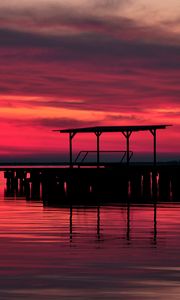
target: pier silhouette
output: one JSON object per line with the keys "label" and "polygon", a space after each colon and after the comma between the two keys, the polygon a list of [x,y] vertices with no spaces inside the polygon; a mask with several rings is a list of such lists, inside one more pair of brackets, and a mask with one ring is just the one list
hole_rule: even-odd
{"label": "pier silhouette", "polygon": [[50,203],[55,203],[60,205],[67,204],[74,204],[93,205],[97,203],[121,203],[129,201],[133,203],[147,203],[155,201],[165,202],[172,201],[180,201],[180,187],[179,183],[180,175],[180,164],[158,164],[156,167],[156,173],[154,176],[154,167],[148,164],[136,165],[137,164],[128,166],[124,165],[116,167],[98,168],[29,168],[31,167],[21,168],[13,167],[4,170],[4,175],[6,179],[6,194],[10,195],[15,193],[19,196],[25,196],[29,199],[41,199],[45,202]]}
{"label": "pier silhouette", "polygon": [[[156,151],[157,140],[156,134],[157,130],[166,129],[168,125],[148,125],[144,126],[112,126],[96,127],[78,128],[62,130],[55,130],[69,135],[69,163],[63,163],[56,166],[49,167],[43,166],[11,166],[2,168],[7,182],[6,194],[10,194],[15,192],[19,195],[24,195],[29,199],[42,199],[44,203],[55,203],[59,205],[69,205],[74,204],[93,205],[95,204],[132,202],[146,203],[156,201],[180,201],[180,164],[157,163],[157,149]],[[144,131],[150,132],[153,136],[153,159],[152,163],[130,163],[130,159],[133,153],[130,149],[130,137],[133,132],[139,132]],[[126,150],[116,150],[111,152],[117,152],[122,154],[120,162],[102,162],[100,156],[101,152],[108,152],[105,150],[100,150],[100,139],[101,133],[112,132],[122,133],[126,139]],[[80,133],[94,133],[97,139],[97,147],[96,151],[90,151],[96,154],[96,162],[89,162],[85,161],[89,151],[81,150],[74,161],[73,158],[73,150],[72,143],[74,136]]]}

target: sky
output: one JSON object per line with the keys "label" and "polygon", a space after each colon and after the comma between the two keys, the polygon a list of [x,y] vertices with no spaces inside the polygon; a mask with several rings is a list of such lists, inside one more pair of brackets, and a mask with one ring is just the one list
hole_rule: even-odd
{"label": "sky", "polygon": [[[166,130],[158,131],[158,153],[170,152],[172,157],[180,157],[180,4],[180,0],[65,0],[7,0],[0,2],[0,108],[1,112],[0,125],[0,161],[17,160],[25,158],[30,159],[56,160],[68,152],[68,136],[51,131],[55,129],[107,125],[128,125],[173,124]],[[152,151],[152,137],[150,133],[142,134],[138,133],[133,135],[131,139],[131,150],[147,152]],[[101,140],[101,149],[125,150],[125,137],[116,134],[111,136],[104,134]],[[95,136],[91,134],[75,136],[74,143],[75,151],[82,150],[95,149]]]}

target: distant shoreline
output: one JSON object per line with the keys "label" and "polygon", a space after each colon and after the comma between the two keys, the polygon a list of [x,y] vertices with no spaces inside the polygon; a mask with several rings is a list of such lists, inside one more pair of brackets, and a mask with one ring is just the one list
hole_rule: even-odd
{"label": "distant shoreline", "polygon": [[[69,162],[0,162],[0,167],[22,167],[29,166],[29,167],[33,166],[33,167],[37,166],[38,167],[57,167],[55,166],[60,167],[69,166]],[[180,165],[180,161],[176,160],[172,160],[170,161],[161,161],[156,163],[157,166],[167,165],[169,166]],[[101,165],[99,166],[114,166],[112,167],[119,166],[126,166],[126,162],[122,163],[119,163],[115,162],[116,163],[110,162],[103,162],[99,164]],[[130,166],[152,166],[153,164],[153,162],[132,162],[131,161]],[[91,167],[93,166],[94,167],[98,165],[94,162],[88,162],[90,163],[76,164],[74,162],[73,166]]]}

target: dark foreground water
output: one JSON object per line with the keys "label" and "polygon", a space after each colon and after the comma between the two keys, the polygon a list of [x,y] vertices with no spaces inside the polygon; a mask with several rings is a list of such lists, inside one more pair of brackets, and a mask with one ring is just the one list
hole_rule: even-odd
{"label": "dark foreground water", "polygon": [[9,197],[4,197],[4,184],[1,173],[0,202],[0,299],[89,299],[156,299],[171,300],[180,299],[180,203],[163,203],[155,205],[133,205],[129,207],[125,205],[84,208],[62,208],[44,207],[42,202],[28,201],[23,198]]}

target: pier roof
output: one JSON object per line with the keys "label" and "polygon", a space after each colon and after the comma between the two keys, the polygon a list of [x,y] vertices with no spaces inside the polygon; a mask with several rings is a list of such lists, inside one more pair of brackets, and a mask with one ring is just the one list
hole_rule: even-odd
{"label": "pier roof", "polygon": [[108,132],[125,132],[130,131],[130,132],[154,130],[160,129],[164,129],[168,126],[172,126],[170,125],[142,125],[144,126],[138,125],[134,125],[136,126],[99,126],[91,127],[79,128],[75,128],[59,130],[53,130],[63,133],[85,133]]}
{"label": "pier roof", "polygon": [[[130,147],[130,137],[133,132],[146,131],[150,131],[150,132],[153,136],[154,162],[154,167],[156,164],[156,131],[160,129],[167,129],[165,128],[172,125],[168,125],[163,124],[159,125],[139,125],[131,126],[133,125],[127,126],[96,126],[94,127],[76,128],[57,130],[53,130],[62,133],[68,133],[69,135],[69,145],[70,163],[70,167],[74,166],[73,165],[72,143],[72,141],[74,137],[77,133],[93,133],[96,135],[97,143],[96,141],[97,148],[96,153],[97,151],[97,167],[99,167],[100,159],[100,138],[101,134],[105,132],[108,133],[119,132],[123,134],[126,139],[126,151],[124,152],[126,156],[127,161],[127,165],[129,165],[129,162],[131,157],[130,152],[131,154]],[[84,157],[88,156],[87,155],[86,153]],[[76,157],[79,157],[79,153],[78,156]],[[85,152],[88,153],[88,151]]]}

